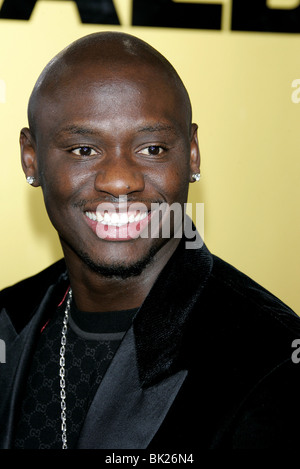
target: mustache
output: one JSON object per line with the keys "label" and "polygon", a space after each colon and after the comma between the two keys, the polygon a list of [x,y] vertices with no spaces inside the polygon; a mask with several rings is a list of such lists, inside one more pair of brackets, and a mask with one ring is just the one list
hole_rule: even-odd
{"label": "mustache", "polygon": [[128,203],[138,203],[147,205],[156,204],[161,204],[165,202],[163,198],[159,199],[142,198],[134,196],[119,197],[111,196],[106,196],[101,198],[89,199],[82,199],[78,201],[73,203],[73,207],[83,209],[87,206],[99,204],[104,203],[118,204],[123,203],[121,204]]}

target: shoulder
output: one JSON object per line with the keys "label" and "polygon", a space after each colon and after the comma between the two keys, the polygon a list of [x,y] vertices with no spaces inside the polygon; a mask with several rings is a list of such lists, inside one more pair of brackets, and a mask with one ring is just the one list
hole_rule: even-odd
{"label": "shoulder", "polygon": [[300,338],[300,317],[279,299],[270,292],[243,273],[219,258],[212,254],[212,267],[201,294],[194,306],[187,335],[188,335],[191,349],[201,340],[204,349],[209,351],[216,368],[220,368],[219,372],[230,374],[234,369],[237,376],[240,375],[246,378],[250,371],[259,377],[282,361],[290,358],[293,351],[292,346],[294,340]]}
{"label": "shoulder", "polygon": [[66,273],[66,266],[63,258],[40,272],[21,281],[0,291],[0,303],[1,305],[8,300],[14,300],[18,294],[25,295],[29,297],[34,293],[36,294],[40,289],[48,288],[49,284],[54,282],[58,279],[60,275]]}
{"label": "shoulder", "polygon": [[224,381],[244,383],[260,379],[274,367],[283,361],[290,359],[293,351],[292,345],[294,340],[300,337],[300,317],[278,298],[247,276],[232,266],[213,255],[213,265],[204,289],[196,305],[189,330],[191,336],[195,338],[191,343],[196,343],[196,333],[200,337],[205,349],[210,351],[210,363],[213,363],[220,376],[223,375]]}
{"label": "shoulder", "polygon": [[300,322],[299,316],[288,306],[277,297],[254,280],[234,267],[213,254],[213,267],[207,285],[207,293],[210,297],[212,292],[218,293],[216,300],[223,308],[235,311],[242,317],[250,318],[254,321],[268,318],[269,322],[277,322],[287,328],[299,328]]}
{"label": "shoulder", "polygon": [[[300,318],[286,305],[270,292],[243,273],[212,254],[212,267],[202,292],[194,306],[186,336],[186,348],[189,362],[192,387],[196,385],[200,371],[204,382],[209,384],[207,391],[207,402],[211,399],[218,403],[220,415],[231,405],[234,410],[260,381],[282,363],[292,361],[292,355],[294,351],[293,344],[296,339],[300,338]],[[222,383],[222,400],[218,401],[219,395],[220,383]],[[201,359],[201,369],[199,369],[199,355]]]}
{"label": "shoulder", "polygon": [[41,301],[50,287],[56,285],[61,281],[65,281],[67,278],[66,267],[64,259],[62,259],[38,273],[0,291],[0,311],[5,310],[10,317],[13,323],[20,320],[26,322],[26,318],[33,314],[34,311]]}

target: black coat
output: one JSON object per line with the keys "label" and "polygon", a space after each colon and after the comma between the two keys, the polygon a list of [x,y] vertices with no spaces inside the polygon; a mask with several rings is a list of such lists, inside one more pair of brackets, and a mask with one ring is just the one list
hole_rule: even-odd
{"label": "black coat", "polygon": [[[130,449],[147,449],[153,451],[182,451],[218,448],[297,448],[300,440],[299,420],[300,404],[298,399],[300,366],[292,361],[292,342],[300,337],[300,319],[284,304],[249,278],[209,252],[205,245],[200,249],[186,249],[183,241],[158,278],[122,342],[98,389],[87,415],[77,443],[77,448]],[[21,393],[24,388],[36,338],[45,322],[54,311],[69,287],[65,264],[62,260],[40,273],[0,292],[0,338],[6,342],[6,363],[0,363],[0,448],[12,448]]]}

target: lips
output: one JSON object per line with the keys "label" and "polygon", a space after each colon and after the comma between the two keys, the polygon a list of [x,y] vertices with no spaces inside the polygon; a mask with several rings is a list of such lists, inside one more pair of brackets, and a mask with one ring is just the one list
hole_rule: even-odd
{"label": "lips", "polygon": [[138,238],[145,230],[151,218],[151,212],[148,212],[145,206],[134,209],[130,209],[126,211],[118,209],[111,210],[102,204],[98,206],[97,211],[85,211],[86,221],[99,238],[107,240],[120,241],[124,241]]}

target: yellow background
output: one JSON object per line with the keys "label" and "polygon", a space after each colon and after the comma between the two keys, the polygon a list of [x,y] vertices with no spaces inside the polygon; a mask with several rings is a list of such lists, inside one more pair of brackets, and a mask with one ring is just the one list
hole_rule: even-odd
{"label": "yellow background", "polygon": [[209,249],[253,278],[276,295],[300,314],[300,243],[299,203],[300,199],[300,104],[292,102],[293,80],[300,78],[300,35],[230,31],[230,1],[223,0],[222,31],[189,30],[134,27],[130,25],[130,0],[114,0],[122,26],[82,25],[74,2],[38,1],[30,21],[0,20],[0,78],[1,180],[1,258],[0,289],[41,270],[62,256],[56,233],[47,218],[40,189],[35,189],[27,185],[20,164],[18,139],[20,129],[27,124],[26,110],[28,98],[35,81],[44,66],[61,49],[80,36],[102,30],[125,31],[144,39],[164,54],[175,66],[189,91],[193,106],[194,120],[199,126],[199,137],[202,160],[202,180],[191,187],[189,202],[204,202],[205,212],[204,235]]}

